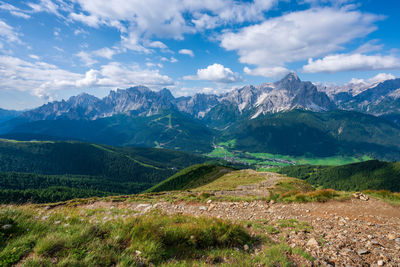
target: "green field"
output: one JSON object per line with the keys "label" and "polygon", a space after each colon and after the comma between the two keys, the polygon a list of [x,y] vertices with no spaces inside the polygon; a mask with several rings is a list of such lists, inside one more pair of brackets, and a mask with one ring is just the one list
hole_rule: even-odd
{"label": "green field", "polygon": [[205,156],[216,158],[221,158],[236,163],[240,163],[248,165],[262,171],[276,171],[281,167],[295,165],[314,165],[335,166],[366,161],[373,159],[370,157],[365,155],[361,157],[339,156],[322,157],[306,156],[295,156],[265,153],[254,153],[239,151],[232,149],[235,143],[235,139],[230,141],[218,143],[218,145],[214,147],[214,150]]}

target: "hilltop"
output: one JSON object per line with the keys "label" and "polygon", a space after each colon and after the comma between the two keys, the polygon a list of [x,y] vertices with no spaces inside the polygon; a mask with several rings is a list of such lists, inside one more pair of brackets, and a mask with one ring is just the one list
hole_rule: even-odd
{"label": "hilltop", "polygon": [[[216,178],[209,179],[209,183],[185,181],[183,177],[205,167],[203,174],[204,179],[211,178],[206,173],[215,173],[217,167],[208,165],[198,165],[170,179],[180,181],[177,185],[186,190],[98,198],[78,199],[58,203],[39,205],[28,204],[23,206],[3,205],[0,212],[0,262],[3,267],[17,264],[21,266],[103,266],[150,265],[169,266],[230,265],[239,266],[283,266],[376,265],[397,266],[400,262],[398,251],[400,247],[400,209],[375,197],[371,191],[360,194],[330,190],[316,190],[304,181],[278,174],[248,170],[230,170]],[[400,194],[391,194],[394,199],[400,204]]]}

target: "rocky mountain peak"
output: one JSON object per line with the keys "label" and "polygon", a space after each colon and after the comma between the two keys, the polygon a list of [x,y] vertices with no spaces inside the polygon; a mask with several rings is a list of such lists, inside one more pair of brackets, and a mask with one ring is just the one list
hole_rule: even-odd
{"label": "rocky mountain peak", "polygon": [[291,72],[284,77],[284,78],[279,81],[278,82],[278,83],[289,82],[301,82],[301,81],[297,74],[293,72]]}
{"label": "rocky mountain peak", "polygon": [[127,88],[126,90],[120,89],[117,90],[119,91],[136,92],[144,93],[148,92],[152,92],[151,91],[148,87],[144,86],[135,86],[133,87]]}
{"label": "rocky mountain peak", "polygon": [[78,94],[80,95],[70,97],[66,102],[74,106],[87,106],[92,104],[100,100],[100,99],[92,95],[85,93]]}

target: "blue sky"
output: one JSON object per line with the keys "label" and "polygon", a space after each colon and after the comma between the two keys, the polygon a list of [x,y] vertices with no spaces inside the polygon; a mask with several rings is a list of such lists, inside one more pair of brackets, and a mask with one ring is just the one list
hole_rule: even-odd
{"label": "blue sky", "polygon": [[291,71],[296,71],[302,80],[332,84],[343,84],[351,81],[368,83],[400,76],[400,34],[398,30],[400,3],[396,0],[367,0],[361,1],[341,0],[275,0],[234,1],[228,0],[48,0],[0,1],[0,108],[13,109],[26,109],[35,107],[53,100],[65,99],[73,95],[85,92],[101,97],[107,94],[110,90],[144,84],[155,90],[167,87],[177,96],[198,93],[221,93],[244,85],[275,81]]}

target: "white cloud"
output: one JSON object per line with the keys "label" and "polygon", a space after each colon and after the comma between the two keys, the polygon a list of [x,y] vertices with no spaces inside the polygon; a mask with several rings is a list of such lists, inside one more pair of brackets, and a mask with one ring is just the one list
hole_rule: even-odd
{"label": "white cloud", "polygon": [[65,52],[64,49],[61,48],[57,46],[53,46],[53,48],[57,50],[59,52]]}
{"label": "white cloud", "polygon": [[150,47],[154,48],[167,49],[168,47],[163,43],[159,41],[154,41],[150,43],[149,46]]}
{"label": "white cloud", "polygon": [[355,0],[299,0],[300,3],[306,3],[310,4],[314,6],[319,6],[323,4],[330,4],[334,6],[341,6],[345,4],[349,4],[347,3],[352,2]]}
{"label": "white cloud", "polygon": [[26,14],[24,10],[18,8],[10,4],[6,3],[0,3],[0,9],[3,10],[9,11],[12,15],[23,18],[28,19],[30,18],[30,15]]}
{"label": "white cloud", "polygon": [[81,22],[89,26],[97,28],[100,24],[101,22],[99,18],[95,16],[85,15],[81,13],[71,13],[70,16],[71,19]]}
{"label": "white cloud", "polygon": [[363,44],[354,51],[353,53],[360,53],[360,54],[372,52],[378,51],[382,50],[383,46],[383,44],[379,44],[378,41],[379,40],[371,40],[364,44]]}
{"label": "white cloud", "polygon": [[83,74],[70,72],[44,62],[37,62],[33,63],[9,56],[0,56],[0,90],[5,90],[26,91],[41,98],[51,100],[53,95],[59,90],[64,90],[80,88],[87,89],[87,87],[98,88],[124,88],[136,85],[145,85],[151,87],[158,87],[172,85],[174,84],[173,80],[168,76],[160,74],[158,70],[144,70],[135,65],[129,66],[124,65],[114,62],[102,66],[98,69],[92,69]]}
{"label": "white cloud", "polygon": [[[126,48],[139,52],[150,52],[145,49],[146,45],[155,45],[159,48],[155,43],[150,41],[153,37],[164,38],[171,38],[179,40],[183,39],[185,34],[189,34],[208,29],[212,29],[216,27],[246,22],[256,22],[265,19],[264,13],[269,10],[280,1],[276,0],[254,0],[251,2],[244,2],[232,0],[207,0],[203,1],[193,0],[177,0],[163,1],[157,0],[137,1],[115,0],[74,0],[76,7],[73,11],[69,12],[68,18],[73,21],[77,21],[85,24],[91,27],[97,28],[103,25],[116,28],[121,32],[122,45]],[[47,7],[44,3],[39,6],[41,7],[31,6],[37,10],[51,10],[51,7]],[[43,2],[50,0],[40,0]]]}
{"label": "white cloud", "polygon": [[185,55],[189,55],[190,57],[194,57],[194,54],[192,50],[188,49],[182,49],[177,53]]}
{"label": "white cloud", "polygon": [[150,53],[150,50],[144,47],[142,43],[141,45],[141,40],[139,36],[135,35],[137,34],[133,32],[131,32],[127,35],[121,35],[121,44],[123,48],[129,49],[137,52]]}
{"label": "white cloud", "polygon": [[207,68],[203,69],[198,69],[197,71],[197,75],[193,76],[185,76],[184,79],[187,80],[202,80],[215,82],[220,83],[233,83],[241,81],[240,75],[238,73],[234,73],[231,69],[227,68],[220,64],[216,63],[213,64],[208,66]]}
{"label": "white cloud", "polygon": [[164,66],[160,63],[156,63],[148,62],[146,64],[147,67],[152,68],[161,68]]}
{"label": "white cloud", "polygon": [[114,55],[119,53],[122,51],[118,50],[120,49],[114,48],[113,49],[106,47],[100,49],[88,52],[86,51],[81,51],[75,55],[78,56],[82,62],[84,62],[86,66],[90,66],[97,63],[99,62],[93,58],[97,57],[100,57],[105,58],[109,60],[111,60]]}
{"label": "white cloud", "polygon": [[352,78],[349,82],[348,84],[366,84],[365,80],[363,79],[356,78]]}
{"label": "white cloud", "polygon": [[2,37],[9,42],[12,42],[21,43],[21,40],[19,39],[19,35],[15,32],[13,28],[2,20],[0,18],[0,37]]}
{"label": "white cloud", "polygon": [[161,58],[160,60],[164,62],[168,62],[175,63],[179,61],[175,58],[173,57],[168,58],[166,57],[161,57]]}
{"label": "white cloud", "polygon": [[394,79],[397,78],[393,75],[389,73],[379,73],[376,75],[366,80],[361,78],[352,78],[349,82],[348,84],[363,84],[365,85],[379,83],[388,80]]}
{"label": "white cloud", "polygon": [[33,63],[9,56],[0,56],[0,86],[1,90],[29,91],[33,94],[43,98],[50,96],[45,89],[45,87],[52,88],[48,90],[56,90],[62,87],[73,86],[75,80],[81,79],[81,75],[67,71],[59,69],[56,66],[42,62],[37,62]]}
{"label": "white cloud", "polygon": [[308,10],[289,13],[279,17],[269,19],[259,24],[245,27],[236,32],[229,32],[223,33],[220,37],[222,47],[230,51],[237,51],[240,57],[240,62],[255,65],[260,68],[284,67],[286,63],[299,61],[314,57],[323,56],[331,52],[343,49],[344,45],[357,38],[365,36],[377,28],[372,24],[381,17],[370,14],[364,14],[360,12],[345,9],[327,8],[314,8]]}
{"label": "white cloud", "polygon": [[104,65],[97,71],[91,70],[86,73],[85,78],[76,82],[78,83],[82,81],[92,81],[92,83],[85,86],[91,86],[114,87],[112,88],[121,87],[128,87],[134,85],[144,85],[153,87],[156,86],[166,86],[174,84],[173,80],[169,77],[165,75],[160,74],[158,70],[143,70],[134,65],[135,66],[125,66],[119,63],[115,62],[111,62],[110,64]]}
{"label": "white cloud", "polygon": [[369,83],[373,83],[382,82],[388,80],[389,80],[397,78],[393,75],[389,73],[380,73],[374,76],[375,77],[370,78],[367,80]]}
{"label": "white cloud", "polygon": [[80,59],[86,66],[90,66],[98,62],[97,60],[93,59],[91,54],[87,52],[81,51],[75,55],[80,58]]}
{"label": "white cloud", "polygon": [[[230,0],[207,0],[203,1],[191,0],[179,0],[161,1],[157,0],[137,1],[113,0],[76,0],[83,12],[70,17],[82,22],[86,22],[91,26],[102,24],[111,25],[118,21],[124,21],[131,22],[132,30],[138,33],[148,35],[154,35],[160,37],[171,37],[177,39],[181,39],[183,34],[195,31],[194,24],[201,28],[210,28],[209,25],[205,26],[205,19],[200,19],[207,14],[207,18],[215,21],[214,26],[230,23],[241,23],[247,21],[259,21],[264,19],[264,12],[272,8],[279,0],[255,0],[252,2],[242,2]],[[82,16],[96,17],[89,19]]]}
{"label": "white cloud", "polygon": [[118,53],[119,52],[113,49],[107,48],[109,47],[105,47],[98,50],[93,51],[92,54],[95,56],[106,58],[110,60],[114,55]]}
{"label": "white cloud", "polygon": [[32,54],[30,54],[29,57],[35,60],[39,60],[41,58],[39,56]]}
{"label": "white cloud", "polygon": [[66,4],[60,1],[59,0],[57,4],[50,0],[40,0],[39,3],[30,3],[26,4],[32,9],[32,12],[44,12],[53,14],[59,17],[63,17],[59,11],[60,10],[65,10]]}
{"label": "white cloud", "polygon": [[340,54],[330,55],[323,58],[315,60],[309,59],[307,65],[303,66],[303,71],[308,73],[325,72],[354,71],[365,70],[373,70],[396,69],[400,69],[400,59],[394,56],[369,55],[357,54]]}
{"label": "white cloud", "polygon": [[250,75],[255,76],[274,77],[281,77],[289,73],[291,71],[286,68],[277,66],[279,67],[261,67],[253,69],[247,68],[249,67],[244,67],[243,71],[247,74]]}
{"label": "white cloud", "polygon": [[79,28],[74,30],[74,35],[79,35],[81,34],[85,35],[90,34],[88,32],[82,29]]}

